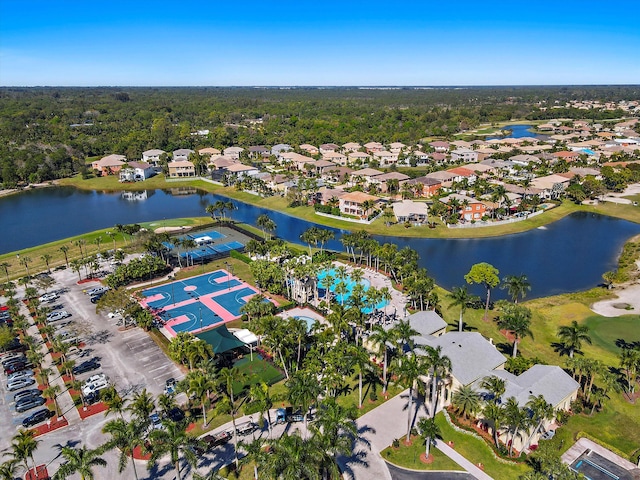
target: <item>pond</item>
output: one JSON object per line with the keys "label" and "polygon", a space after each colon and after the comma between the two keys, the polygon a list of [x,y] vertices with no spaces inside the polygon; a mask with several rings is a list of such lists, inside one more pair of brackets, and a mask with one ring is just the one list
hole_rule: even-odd
{"label": "pond", "polygon": [[[407,245],[419,253],[421,266],[426,268],[438,284],[448,289],[464,284],[464,276],[475,262],[488,262],[500,270],[500,276],[526,274],[532,286],[528,299],[592,288],[602,282],[602,273],[614,269],[624,243],[632,236],[640,233],[640,224],[594,214],[577,213],[547,226],[527,232],[494,238],[474,239],[436,239],[377,236],[377,241],[396,243],[399,249]],[[2,230],[0,241],[0,253],[5,253],[120,224],[157,221],[160,227],[163,219],[181,217],[204,216],[206,206],[224,197],[196,190],[152,190],[138,193],[133,200],[131,193],[86,191],[68,187],[51,187],[0,198],[0,223]],[[300,235],[313,224],[304,220],[233,200],[238,209],[232,212],[233,219],[255,225],[259,215],[267,213],[277,225],[276,234],[286,240],[301,244]],[[339,240],[341,231],[336,230],[336,239],[326,246],[331,249],[344,250]],[[504,291],[497,290],[495,294],[504,296]],[[481,295],[482,290],[478,288],[473,291]]]}

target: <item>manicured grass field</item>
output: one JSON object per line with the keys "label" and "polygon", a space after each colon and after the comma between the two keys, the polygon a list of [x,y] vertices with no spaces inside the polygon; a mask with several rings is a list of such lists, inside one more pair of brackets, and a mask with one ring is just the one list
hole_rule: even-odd
{"label": "manicured grass field", "polygon": [[480,463],[484,465],[484,471],[493,478],[499,480],[501,479],[508,480],[516,479],[531,469],[525,464],[505,464],[498,461],[494,456],[489,446],[482,440],[454,430],[448,423],[441,412],[436,417],[436,422],[441,431],[443,442],[453,441],[455,450],[461,454],[468,460],[476,465]]}
{"label": "manicured grass field", "polygon": [[260,382],[264,382],[268,385],[275,384],[283,378],[283,374],[270,363],[254,352],[252,361],[248,355],[236,362],[234,366],[238,368],[240,374],[244,374],[247,380],[243,384],[238,383],[234,383],[234,392],[239,393],[245,385],[251,385]]}
{"label": "manicured grass field", "polygon": [[420,437],[414,437],[411,446],[404,445],[404,441],[400,441],[400,447],[396,449],[392,447],[388,447],[381,452],[382,458],[391,463],[409,469],[418,470],[464,471],[464,469],[431,444],[430,453],[434,458],[432,463],[426,464],[420,460],[420,455],[426,452],[424,442]]}

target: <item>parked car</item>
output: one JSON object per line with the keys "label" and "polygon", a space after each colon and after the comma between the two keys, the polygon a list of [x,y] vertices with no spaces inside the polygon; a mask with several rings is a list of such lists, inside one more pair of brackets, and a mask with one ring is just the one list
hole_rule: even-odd
{"label": "parked car", "polygon": [[258,429],[259,428],[257,424],[253,422],[245,422],[245,423],[238,425],[236,430],[237,434],[241,436],[245,436],[252,433]]}
{"label": "parked car", "polygon": [[85,380],[84,386],[86,386],[90,384],[98,381],[107,380],[107,378],[106,374],[102,373],[98,373],[91,376]]}
{"label": "parked car", "polygon": [[48,293],[39,297],[39,301],[42,303],[48,303],[53,301],[60,297],[55,293]]}
{"label": "parked car", "polygon": [[16,412],[24,412],[33,408],[43,405],[46,401],[43,397],[31,397],[24,400],[16,404]]}
{"label": "parked car", "polygon": [[42,391],[37,388],[34,388],[25,390],[19,392],[14,395],[14,402],[18,403],[17,402],[25,398],[39,396],[42,394]]}
{"label": "parked car", "polygon": [[97,369],[102,365],[95,358],[94,359],[88,360],[76,366],[72,370],[74,375],[85,373]]}
{"label": "parked car", "polygon": [[176,379],[172,377],[168,379],[167,379],[165,383],[165,387],[164,392],[167,396],[168,395],[175,393],[177,384]]}
{"label": "parked car", "polygon": [[82,394],[86,396],[94,392],[98,392],[103,389],[109,387],[109,382],[105,379],[104,379],[89,384],[82,388]]}
{"label": "parked car", "polygon": [[101,286],[99,287],[95,287],[88,290],[85,293],[90,296],[93,296],[101,294],[109,290],[109,287]]}
{"label": "parked car", "polygon": [[27,369],[16,372],[8,376],[8,381],[11,381],[20,378],[33,376],[34,374],[33,370]]}
{"label": "parked car", "polygon": [[174,422],[178,422],[182,421],[185,417],[185,415],[183,411],[178,407],[174,407],[166,413],[166,417],[173,421]]}
{"label": "parked car", "polygon": [[48,322],[53,322],[67,318],[71,316],[72,315],[65,310],[58,310],[60,311],[55,311],[48,314],[46,318]]}
{"label": "parked car", "polygon": [[87,405],[91,405],[99,401],[100,399],[100,393],[99,391],[95,391],[83,396],[84,397],[84,404]]}
{"label": "parked car", "polygon": [[35,383],[35,379],[32,377],[25,377],[14,380],[7,383],[7,390],[12,391],[18,390],[31,385]]}
{"label": "parked car", "polygon": [[102,292],[92,296],[91,297],[90,299],[91,303],[96,304],[99,300],[106,292]]}
{"label": "parked car", "polygon": [[11,364],[19,362],[25,363],[27,359],[26,358],[23,353],[20,353],[16,355],[2,360],[2,365],[3,369],[10,365]]}
{"label": "parked car", "polygon": [[18,372],[27,368],[27,364],[24,362],[15,362],[17,363],[12,363],[7,366],[4,370],[5,374],[9,375]]}
{"label": "parked car", "polygon": [[35,425],[54,416],[55,412],[46,408],[38,410],[29,416],[25,418],[22,422],[23,427],[27,428]]}
{"label": "parked car", "polygon": [[223,431],[213,435],[206,435],[203,439],[207,444],[209,448],[213,448],[217,446],[223,445],[229,442],[232,437],[231,432]]}
{"label": "parked car", "polygon": [[149,417],[150,425],[151,429],[156,430],[164,429],[163,428],[162,422],[160,416],[156,413],[152,413]]}
{"label": "parked car", "polygon": [[552,439],[555,435],[555,430],[549,430],[542,434],[540,438],[544,440],[548,440]]}

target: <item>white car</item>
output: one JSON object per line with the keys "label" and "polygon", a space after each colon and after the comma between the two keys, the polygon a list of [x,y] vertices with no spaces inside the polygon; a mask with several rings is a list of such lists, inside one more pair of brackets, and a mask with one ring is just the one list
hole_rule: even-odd
{"label": "white car", "polygon": [[109,387],[109,382],[105,379],[99,381],[93,382],[83,387],[82,392],[84,396],[87,396],[95,392],[97,392],[105,388]]}
{"label": "white car", "polygon": [[33,376],[34,374],[33,370],[27,369],[29,370],[23,370],[13,373],[8,376],[8,381],[16,380],[16,379],[20,378]]}
{"label": "white car", "polygon": [[105,380],[105,381],[109,378],[103,373],[98,373],[100,374],[95,374],[86,379],[85,383],[84,381],[84,386],[87,386],[91,384],[96,382]]}
{"label": "white car", "polygon": [[110,289],[108,288],[110,287],[99,286],[101,287],[95,287],[85,292],[87,295],[92,296],[105,292]]}
{"label": "white car", "polygon": [[35,383],[35,379],[32,377],[23,377],[7,382],[7,390],[12,391],[18,390],[31,385]]}
{"label": "white car", "polygon": [[53,301],[60,297],[55,293],[48,293],[39,297],[39,301],[42,303],[48,303]]}
{"label": "white car", "polygon": [[122,315],[120,311],[116,311],[112,312],[109,312],[108,314],[108,318],[113,319],[121,316]]}
{"label": "white car", "polygon": [[46,318],[48,322],[53,322],[70,317],[72,315],[65,310],[60,310],[62,311],[55,311],[48,314]]}

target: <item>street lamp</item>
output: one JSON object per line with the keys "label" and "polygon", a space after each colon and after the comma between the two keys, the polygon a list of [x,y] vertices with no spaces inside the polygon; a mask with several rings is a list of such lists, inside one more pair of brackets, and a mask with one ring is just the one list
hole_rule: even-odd
{"label": "street lamp", "polygon": [[202,324],[202,309],[203,308],[199,307],[199,312],[200,326],[200,330],[201,332],[203,327]]}

